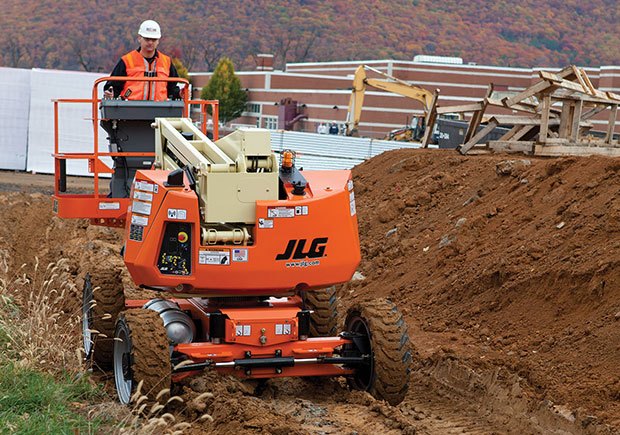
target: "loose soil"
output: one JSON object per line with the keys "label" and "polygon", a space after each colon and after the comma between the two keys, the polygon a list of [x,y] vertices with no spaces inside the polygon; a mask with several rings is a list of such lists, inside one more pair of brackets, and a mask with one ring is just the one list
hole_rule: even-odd
{"label": "loose soil", "polygon": [[[353,169],[363,257],[356,280],[337,288],[342,308],[384,296],[396,303],[406,318],[415,355],[410,391],[402,403],[394,407],[365,393],[348,390],[344,379],[279,379],[263,383],[239,381],[209,373],[184,381],[178,391],[186,402],[175,409],[176,417],[190,422],[207,411],[214,420],[193,424],[192,433],[269,433],[362,434],[529,433],[620,434],[620,160],[596,157],[545,159],[505,156],[459,156],[453,151],[400,150],[379,155]],[[12,269],[17,272],[22,264],[33,265],[36,257],[44,264],[65,256],[72,261],[77,286],[81,270],[101,255],[117,258],[123,234],[118,230],[90,226],[84,221],[63,221],[51,215],[50,177],[0,172],[0,215],[4,223],[0,230],[0,248],[8,250]],[[136,293],[124,271],[123,282],[129,298]],[[81,294],[66,304],[79,310]],[[213,392],[213,397],[196,401],[203,392]],[[99,378],[111,388],[112,377]]]}

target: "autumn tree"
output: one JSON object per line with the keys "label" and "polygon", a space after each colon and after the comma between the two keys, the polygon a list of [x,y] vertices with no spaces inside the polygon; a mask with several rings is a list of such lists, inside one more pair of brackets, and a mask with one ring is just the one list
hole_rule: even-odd
{"label": "autumn tree", "polygon": [[178,73],[180,78],[189,79],[189,73],[188,69],[178,57],[172,57],[172,62],[176,69]]}
{"label": "autumn tree", "polygon": [[242,87],[239,78],[235,75],[233,63],[229,58],[223,57],[218,63],[207,85],[202,89],[201,98],[209,100],[219,100],[219,117],[221,121],[225,123],[240,116],[245,109],[247,100],[247,96],[246,92]]}

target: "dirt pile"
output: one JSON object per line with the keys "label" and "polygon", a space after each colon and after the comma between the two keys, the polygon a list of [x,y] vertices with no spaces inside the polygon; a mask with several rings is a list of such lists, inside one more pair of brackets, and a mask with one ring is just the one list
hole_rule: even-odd
{"label": "dirt pile", "polygon": [[[510,156],[461,157],[452,152],[403,150],[381,155],[353,169],[362,247],[361,274],[366,277],[338,288],[342,308],[382,295],[391,298],[405,315],[416,356],[411,391],[397,408],[375,400],[369,394],[349,391],[343,379],[282,379],[259,383],[242,382],[210,373],[184,381],[177,390],[185,400],[174,412],[179,420],[193,421],[206,412],[214,418],[193,424],[193,433],[433,433],[617,433],[620,427],[620,256],[620,161],[601,158],[534,159]],[[86,222],[53,218],[48,190],[41,193],[42,183],[21,183],[18,192],[10,174],[0,173],[0,247],[13,275],[34,265],[35,255],[43,265],[63,257],[72,259],[75,288],[80,288],[80,270],[103,253],[117,259],[123,236],[119,230],[88,226]],[[125,271],[122,278],[128,297],[146,297],[136,294]],[[67,311],[79,310],[81,294],[67,300]],[[214,396],[202,401],[194,400],[207,391]],[[101,377],[111,391],[113,380]]]}
{"label": "dirt pile", "polygon": [[412,329],[412,342],[423,359],[442,352],[476,367],[502,367],[526,380],[527,394],[569,409],[573,418],[594,415],[619,428],[620,424],[620,200],[620,160],[600,158],[529,159],[510,156],[462,157],[450,152],[425,152],[404,150],[381,155],[357,167],[354,172],[362,245],[362,273],[367,278],[344,286],[342,296],[344,300],[389,296],[402,308]]}

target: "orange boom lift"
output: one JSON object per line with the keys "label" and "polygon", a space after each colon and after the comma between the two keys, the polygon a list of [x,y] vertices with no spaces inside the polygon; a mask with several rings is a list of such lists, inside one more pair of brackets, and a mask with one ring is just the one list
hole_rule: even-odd
{"label": "orange boom lift", "polygon": [[[282,151],[279,159],[271,149],[270,131],[261,129],[241,129],[219,140],[216,129],[212,141],[204,129],[207,104],[212,108],[214,129],[217,125],[217,101],[189,101],[185,91],[182,101],[148,101],[97,100],[97,85],[105,80],[131,80],[113,77],[96,80],[91,100],[59,100],[55,102],[56,130],[54,211],[62,218],[89,218],[93,224],[124,227],[123,260],[136,286],[160,292],[161,297],[148,300],[126,300],[120,280],[98,280],[100,270],[86,275],[83,296],[83,333],[86,356],[96,366],[113,370],[119,401],[129,403],[139,382],[143,383],[141,394],[152,395],[187,376],[211,369],[245,378],[268,378],[288,376],[346,376],[351,384],[393,404],[401,402],[407,390],[411,359],[406,324],[392,303],[383,299],[349,309],[342,331],[338,334],[335,285],[349,281],[361,259],[352,175],[348,170],[304,171],[297,168],[293,151]],[[60,153],[58,141],[58,103],[83,102],[91,103],[95,139],[94,150],[82,153]],[[86,159],[94,176],[94,194],[70,194],[66,192],[66,160]],[[201,106],[203,131],[186,117],[192,104]],[[109,151],[103,152],[97,148],[99,122],[108,134]],[[111,174],[110,194],[99,194],[100,173]],[[104,156],[113,158],[113,168],[103,163]]]}

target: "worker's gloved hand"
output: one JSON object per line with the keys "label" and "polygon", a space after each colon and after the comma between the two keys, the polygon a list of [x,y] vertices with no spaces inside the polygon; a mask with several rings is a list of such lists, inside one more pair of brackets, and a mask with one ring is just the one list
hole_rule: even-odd
{"label": "worker's gloved hand", "polygon": [[103,98],[106,99],[110,99],[114,98],[114,95],[113,88],[111,87],[105,90],[104,89]]}

